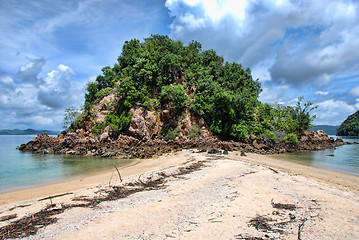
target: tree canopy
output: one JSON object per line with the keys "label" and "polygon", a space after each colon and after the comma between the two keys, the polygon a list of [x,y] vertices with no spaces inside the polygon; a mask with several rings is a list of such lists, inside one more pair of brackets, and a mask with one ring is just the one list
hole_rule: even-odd
{"label": "tree canopy", "polygon": [[355,113],[349,116],[348,117],[339,127],[337,130],[337,135],[340,136],[359,136],[359,111],[356,111]]}
{"label": "tree canopy", "polygon": [[159,110],[171,109],[172,118],[180,116],[187,107],[193,115],[204,119],[211,132],[225,139],[243,140],[247,141],[252,135],[263,137],[270,131],[279,130],[288,134],[293,133],[300,134],[305,130],[309,129],[313,118],[310,114],[312,102],[303,103],[300,97],[297,105],[293,107],[266,104],[262,104],[257,98],[262,90],[259,80],[253,80],[250,69],[244,69],[240,64],[227,62],[213,50],[203,50],[200,42],[192,41],[185,47],[181,41],[172,40],[168,36],[152,35],[141,42],[136,39],[126,41],[116,64],[112,67],[106,67],[102,69],[102,75],[98,76],[94,82],[88,84],[85,99],[85,109],[89,110],[93,104],[97,102],[113,88],[117,88],[116,110],[110,113],[111,116],[106,118],[106,122],[96,126],[97,130],[102,130],[107,124],[120,133],[125,131],[131,119],[127,112],[133,107],[143,107],[148,110]]}

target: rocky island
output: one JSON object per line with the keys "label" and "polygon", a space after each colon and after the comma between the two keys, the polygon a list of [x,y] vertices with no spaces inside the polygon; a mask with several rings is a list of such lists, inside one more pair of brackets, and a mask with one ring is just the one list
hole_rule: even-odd
{"label": "rocky island", "polygon": [[340,139],[334,140],[322,131],[313,132],[309,129],[314,118],[310,113],[314,108],[311,102],[304,103],[302,98],[299,98],[296,107],[262,103],[258,99],[261,89],[259,81],[253,80],[249,69],[243,69],[240,64],[227,62],[213,50],[203,51],[200,43],[193,41],[187,46],[166,36],[153,35],[142,42],[134,39],[124,44],[122,53],[114,67],[102,68],[103,74],[97,77],[96,81],[88,84],[84,107],[81,111],[72,109],[65,117],[69,125],[66,131],[61,132],[57,137],[51,137],[46,134],[39,135],[28,143],[20,145],[19,150],[46,154],[55,153],[81,155],[93,155],[107,157],[118,155],[133,157],[146,158],[181,149],[195,148],[226,153],[233,150],[258,153],[280,153],[301,150],[315,150],[334,147],[344,144]]}

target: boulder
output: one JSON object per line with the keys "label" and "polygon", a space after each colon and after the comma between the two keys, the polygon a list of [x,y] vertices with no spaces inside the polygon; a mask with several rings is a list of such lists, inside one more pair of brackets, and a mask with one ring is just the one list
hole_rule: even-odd
{"label": "boulder", "polygon": [[100,138],[100,142],[103,143],[108,142],[110,141],[109,134],[110,126],[106,126],[106,127],[103,132]]}

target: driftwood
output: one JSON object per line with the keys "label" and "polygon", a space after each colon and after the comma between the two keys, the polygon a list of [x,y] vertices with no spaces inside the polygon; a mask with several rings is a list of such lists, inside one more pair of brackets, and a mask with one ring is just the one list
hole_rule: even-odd
{"label": "driftwood", "polygon": [[31,206],[31,204],[23,204],[21,205],[15,206],[11,208],[9,208],[9,211],[11,211],[17,208],[25,208],[23,207]]}
{"label": "driftwood", "polygon": [[277,174],[280,173],[278,171],[271,167],[269,167],[270,170]]}
{"label": "driftwood", "polygon": [[17,214],[10,214],[12,215],[8,215],[1,217],[0,216],[0,221],[6,221],[17,217]]}
{"label": "driftwood", "polygon": [[55,195],[50,196],[37,200],[39,201],[50,200],[52,204],[52,199],[55,198],[71,194],[73,194],[72,192],[68,192],[66,193]]}
{"label": "driftwood", "polygon": [[120,181],[122,182],[121,174],[120,173],[118,169],[114,163],[113,164],[119,176]]}
{"label": "driftwood", "polygon": [[301,233],[305,223],[307,220],[307,218],[303,218],[305,219],[302,219],[302,223],[298,226],[298,240],[301,240]]}

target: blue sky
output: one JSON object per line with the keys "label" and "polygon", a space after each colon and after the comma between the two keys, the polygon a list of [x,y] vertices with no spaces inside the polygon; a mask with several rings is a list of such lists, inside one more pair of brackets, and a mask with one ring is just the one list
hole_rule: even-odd
{"label": "blue sky", "polygon": [[0,119],[0,128],[28,128],[60,130],[65,107],[73,106],[80,107],[83,103],[86,84],[94,80],[104,66],[113,66],[121,52],[124,41],[136,38],[142,40],[152,34],[165,34],[186,44],[192,40],[200,41],[204,49],[214,49],[228,61],[235,61],[252,70],[253,77],[261,81],[263,90],[259,99],[264,102],[293,105],[300,95],[318,105],[316,124],[339,125],[346,117],[359,109],[359,2],[349,0],[336,1],[326,0],[307,1],[271,0],[127,0],[81,0],[77,1],[27,0],[0,0]]}

